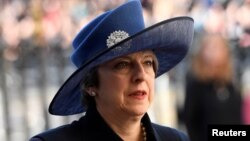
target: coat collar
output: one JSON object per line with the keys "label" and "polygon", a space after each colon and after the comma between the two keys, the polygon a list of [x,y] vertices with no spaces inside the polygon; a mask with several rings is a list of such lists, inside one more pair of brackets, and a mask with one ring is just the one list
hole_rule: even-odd
{"label": "coat collar", "polygon": [[[87,111],[85,115],[79,120],[81,131],[85,132],[84,138],[84,140],[86,136],[88,139],[95,140],[107,140],[118,141],[122,141],[122,140],[108,125],[101,116],[97,110],[95,106],[90,106]],[[151,141],[155,141],[156,140],[150,119],[147,113],[143,116],[142,121],[142,122],[146,129],[147,135],[147,139]]]}

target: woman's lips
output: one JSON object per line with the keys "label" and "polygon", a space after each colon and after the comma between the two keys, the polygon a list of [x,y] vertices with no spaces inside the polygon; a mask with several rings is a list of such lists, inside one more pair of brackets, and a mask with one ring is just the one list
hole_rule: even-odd
{"label": "woman's lips", "polygon": [[129,94],[129,96],[135,99],[139,100],[143,100],[147,95],[146,91],[140,90],[136,91],[135,91]]}

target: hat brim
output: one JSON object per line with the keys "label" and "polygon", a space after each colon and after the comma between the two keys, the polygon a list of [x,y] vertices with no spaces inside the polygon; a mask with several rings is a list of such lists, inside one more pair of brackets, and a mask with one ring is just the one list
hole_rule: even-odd
{"label": "hat brim", "polygon": [[136,52],[144,50],[152,50],[155,54],[158,60],[159,64],[159,68],[157,72],[156,77],[168,71],[181,61],[185,56],[192,42],[193,36],[193,19],[189,17],[178,17],[166,20],[147,28],[140,32],[127,38],[119,43],[98,53],[87,61],[87,62],[77,69],[65,82],[58,91],[52,101],[49,107],[49,112],[54,115],[71,115],[81,113],[86,110],[82,103],[81,98],[80,84],[85,72],[91,68],[120,56],[122,56]]}

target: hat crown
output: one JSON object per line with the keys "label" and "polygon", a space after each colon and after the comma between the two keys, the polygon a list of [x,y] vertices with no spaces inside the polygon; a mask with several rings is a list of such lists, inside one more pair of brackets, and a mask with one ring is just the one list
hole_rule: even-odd
{"label": "hat crown", "polygon": [[115,9],[108,11],[103,14],[99,16],[91,22],[80,31],[73,41],[73,46],[74,50],[71,58],[73,63],[78,67],[86,63],[91,58],[100,52],[112,46],[112,44],[110,46],[110,40],[108,40],[111,35],[115,32],[122,33],[122,38],[118,37],[112,36],[112,38],[117,38],[112,42],[115,44],[129,36],[133,35],[137,33],[145,28],[144,21],[142,13],[142,7],[140,1],[134,0],[135,1],[130,1],[123,5]]}

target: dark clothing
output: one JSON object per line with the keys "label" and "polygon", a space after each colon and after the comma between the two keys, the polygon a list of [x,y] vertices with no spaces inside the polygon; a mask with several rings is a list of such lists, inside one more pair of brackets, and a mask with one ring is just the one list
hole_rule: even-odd
{"label": "dark clothing", "polygon": [[205,82],[199,81],[196,77],[191,74],[189,74],[187,78],[186,85],[186,98],[184,108],[184,118],[185,122],[190,138],[190,140],[195,141],[207,141],[207,125],[212,124],[242,124],[241,113],[241,95],[239,91],[237,91],[233,84],[228,84],[222,87],[217,85],[212,82]]}
{"label": "dark clothing", "polygon": [[[100,115],[94,106],[93,107],[89,107],[87,113],[86,111],[86,115],[81,118],[77,121],[75,121],[71,124],[62,126],[45,132],[35,136],[35,137],[31,138],[30,141],[122,141],[122,139],[108,126],[104,120]],[[145,114],[145,116],[141,119],[143,124],[146,129],[147,140],[150,141],[188,141],[188,140],[187,136],[183,133],[169,127],[165,127],[155,124],[151,123],[151,122],[147,114]]]}

